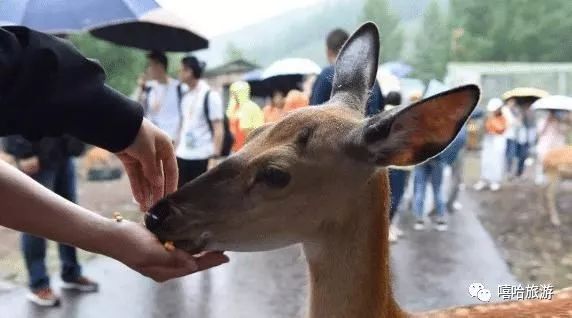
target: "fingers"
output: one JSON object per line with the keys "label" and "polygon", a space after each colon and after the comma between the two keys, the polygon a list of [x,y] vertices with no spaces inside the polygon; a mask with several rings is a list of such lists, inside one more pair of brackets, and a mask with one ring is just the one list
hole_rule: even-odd
{"label": "fingers", "polygon": [[158,282],[163,282],[175,278],[181,277],[218,266],[228,262],[229,261],[228,257],[221,252],[213,252],[205,254],[201,257],[195,258],[184,252],[176,250],[169,253],[174,253],[168,264],[162,265],[150,266],[141,271],[145,275],[153,279]]}
{"label": "fingers", "polygon": [[171,279],[186,276],[191,274],[195,272],[191,267],[184,267],[186,266],[176,267],[152,266],[154,267],[148,267],[141,271],[142,274],[149,277],[154,280],[158,282],[164,282]]}
{"label": "fingers", "polygon": [[174,147],[173,147],[172,143],[167,140],[159,139],[158,142],[158,156],[162,163],[163,172],[165,185],[165,195],[173,192],[177,189],[178,181],[178,170]]}
{"label": "fingers", "polygon": [[229,262],[229,258],[221,252],[210,252],[208,253],[203,255],[195,259],[198,266],[198,271],[202,271],[213,267],[221,265],[225,263]]}
{"label": "fingers", "polygon": [[150,193],[149,202],[145,202],[149,205],[148,208],[153,204],[161,199],[164,195],[164,178],[162,170],[162,165],[161,161],[156,158],[156,154],[153,154],[153,159],[147,159],[141,161],[144,175],[150,188]]}
{"label": "fingers", "polygon": [[127,162],[124,160],[122,160],[123,163],[130,182],[131,188],[136,201],[140,204],[140,209],[145,212],[151,204],[147,202],[149,197],[149,187],[145,178],[143,175],[143,171],[141,165],[137,162]]}

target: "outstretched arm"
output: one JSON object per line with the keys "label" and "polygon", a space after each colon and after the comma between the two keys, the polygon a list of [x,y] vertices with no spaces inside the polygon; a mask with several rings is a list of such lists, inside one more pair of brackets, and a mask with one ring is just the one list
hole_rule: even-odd
{"label": "outstretched arm", "polygon": [[196,258],[181,251],[167,252],[155,236],[139,224],[127,221],[117,222],[105,218],[66,200],[56,195],[6,163],[0,161],[0,200],[2,207],[0,214],[0,225],[78,247],[93,252],[109,256],[118,260],[144,275],[158,281],[163,281],[173,278],[182,276],[227,262],[229,260],[221,253],[212,253]]}

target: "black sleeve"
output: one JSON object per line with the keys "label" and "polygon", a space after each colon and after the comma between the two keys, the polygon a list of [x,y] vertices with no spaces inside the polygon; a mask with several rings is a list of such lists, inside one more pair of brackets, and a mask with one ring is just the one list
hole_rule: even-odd
{"label": "black sleeve", "polygon": [[4,151],[9,154],[13,156],[17,159],[22,159],[31,157],[36,155],[36,150],[33,144],[22,136],[18,135],[13,135],[6,137],[3,141],[4,147]]}
{"label": "black sleeve", "polygon": [[[332,87],[333,75],[327,72],[323,71],[316,79],[315,83],[314,83],[310,99],[310,105],[319,105],[324,103],[328,101],[331,97]],[[330,79],[329,75],[332,75]]]}
{"label": "black sleeve", "polygon": [[140,127],[144,115],[141,106],[104,84],[105,74],[100,65],[94,61],[85,58],[67,41],[22,27],[0,27],[0,135],[20,134],[34,141],[44,136],[56,136],[67,134],[74,136],[89,144],[93,144],[113,152],[122,150],[132,143]]}

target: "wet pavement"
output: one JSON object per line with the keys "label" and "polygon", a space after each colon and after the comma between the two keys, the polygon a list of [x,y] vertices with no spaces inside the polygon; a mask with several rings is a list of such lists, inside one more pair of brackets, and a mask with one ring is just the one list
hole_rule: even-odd
{"label": "wet pavement", "polygon": [[[99,318],[103,317],[140,318],[217,318],[230,317],[237,318],[302,317],[306,303],[306,292],[307,284],[304,257],[297,246],[271,252],[241,254],[229,253],[232,262],[207,272],[161,284],[157,284],[134,273],[118,262],[100,256],[84,266],[85,273],[101,283],[101,293],[84,295],[64,292],[62,306],[58,308],[42,309],[27,303],[24,288],[0,288],[0,318]],[[450,219],[450,228],[448,232],[423,231],[416,232],[410,231],[411,219],[407,214],[401,219],[402,229],[406,230],[405,237],[391,248],[391,261],[394,278],[394,289],[398,302],[407,310],[414,311],[480,302],[468,295],[468,285],[473,282],[478,282],[490,289],[494,300],[498,300],[496,293],[498,284],[515,284],[514,280],[491,239],[472,212],[476,207],[473,201],[463,195],[462,200],[464,207]],[[53,286],[58,288],[59,283],[56,279]]]}

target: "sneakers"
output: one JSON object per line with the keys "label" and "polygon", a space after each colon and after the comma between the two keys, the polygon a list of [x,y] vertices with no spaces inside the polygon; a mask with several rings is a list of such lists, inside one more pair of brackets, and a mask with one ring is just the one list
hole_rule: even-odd
{"label": "sneakers", "polygon": [[400,237],[404,235],[403,231],[396,226],[398,225],[393,225],[393,223],[390,227],[390,229],[392,229],[397,236],[398,237]]}
{"label": "sneakers", "polygon": [[419,231],[424,230],[425,228],[425,224],[424,220],[420,219],[416,221],[414,225],[414,230]]}
{"label": "sneakers", "polygon": [[440,232],[447,231],[448,227],[447,221],[443,219],[439,219],[435,224],[435,229]]}
{"label": "sneakers", "polygon": [[62,286],[62,289],[79,291],[80,292],[97,292],[99,289],[99,284],[83,276],[81,276],[74,281],[64,282]]}
{"label": "sneakers", "polygon": [[388,239],[390,243],[394,243],[397,242],[398,238],[398,235],[395,233],[396,232],[391,229],[393,228],[390,228],[389,231]]}
{"label": "sneakers", "polygon": [[499,183],[491,183],[490,186],[490,190],[494,192],[499,191],[501,187]]}
{"label": "sneakers", "polygon": [[54,307],[60,305],[60,299],[53,291],[50,287],[45,287],[47,288],[43,288],[33,291],[29,292],[26,297],[30,301],[35,304],[39,306],[46,307]]}

